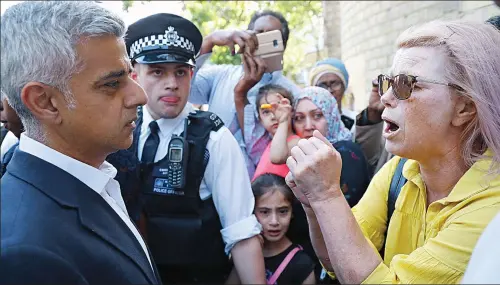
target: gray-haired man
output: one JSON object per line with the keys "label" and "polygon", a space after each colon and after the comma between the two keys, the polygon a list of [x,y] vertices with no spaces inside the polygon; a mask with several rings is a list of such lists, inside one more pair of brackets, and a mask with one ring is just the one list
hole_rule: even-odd
{"label": "gray-haired man", "polygon": [[132,70],[123,41],[125,26],[121,19],[93,2],[35,2],[25,1],[6,10],[1,20],[1,87],[21,119],[26,131],[21,135],[19,148],[14,154],[1,181],[1,233],[0,283],[41,284],[156,284],[161,282],[155,273],[153,261],[142,238],[128,216],[117,181],[113,179],[117,170],[104,160],[108,154],[131,146],[137,106],[147,103],[145,93],[129,76]]}

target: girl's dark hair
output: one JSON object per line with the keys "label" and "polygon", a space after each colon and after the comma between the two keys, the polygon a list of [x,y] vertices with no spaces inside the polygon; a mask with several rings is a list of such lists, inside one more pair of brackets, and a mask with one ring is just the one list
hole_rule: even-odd
{"label": "girl's dark hair", "polygon": [[258,93],[256,97],[256,101],[255,101],[257,113],[259,112],[260,105],[259,101],[260,102],[262,98],[266,98],[266,102],[267,101],[267,97],[269,93],[278,93],[282,95],[285,98],[289,100],[291,105],[293,106],[294,98],[290,91],[283,87],[279,85],[275,84],[269,84],[262,86],[258,91]]}
{"label": "girl's dark hair", "polygon": [[252,184],[252,189],[254,196],[256,200],[260,197],[269,192],[277,190],[281,192],[285,197],[286,200],[293,204],[294,199],[294,195],[293,193],[286,183],[284,178],[280,176],[273,174],[267,173],[257,177]]}
{"label": "girl's dark hair", "polygon": [[251,18],[250,22],[248,26],[248,30],[253,30],[255,22],[260,18],[264,16],[270,16],[274,17],[280,21],[282,27],[281,28],[281,32],[282,34],[284,47],[286,48],[287,42],[289,38],[290,31],[289,29],[288,22],[280,12],[268,10],[263,10],[265,11],[259,11],[254,13]]}

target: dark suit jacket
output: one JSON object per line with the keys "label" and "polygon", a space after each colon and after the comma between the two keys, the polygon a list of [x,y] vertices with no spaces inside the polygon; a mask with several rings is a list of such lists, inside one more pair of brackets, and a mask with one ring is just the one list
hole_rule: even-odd
{"label": "dark suit jacket", "polygon": [[1,238],[0,283],[21,284],[161,284],[155,270],[153,271],[142,248],[128,227],[100,195],[70,174],[47,162],[20,150],[16,150],[1,181]]}

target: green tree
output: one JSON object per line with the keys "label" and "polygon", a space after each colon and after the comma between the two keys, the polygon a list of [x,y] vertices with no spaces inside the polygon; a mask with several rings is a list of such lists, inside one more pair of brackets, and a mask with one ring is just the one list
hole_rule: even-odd
{"label": "green tree", "polygon": [[[196,24],[204,36],[205,36],[216,30],[225,29],[246,29],[253,13],[257,11],[268,9],[281,12],[289,22],[290,35],[284,58],[284,74],[295,80],[295,76],[303,69],[310,66],[304,66],[305,53],[314,48],[317,53],[316,58],[319,58],[319,39],[320,35],[318,27],[322,27],[322,6],[321,1],[183,1],[184,16]],[[227,48],[220,48],[216,47],[210,60],[215,64],[240,64],[241,60],[239,56],[232,56]],[[124,10],[128,10],[134,3],[134,1],[122,1]]]}

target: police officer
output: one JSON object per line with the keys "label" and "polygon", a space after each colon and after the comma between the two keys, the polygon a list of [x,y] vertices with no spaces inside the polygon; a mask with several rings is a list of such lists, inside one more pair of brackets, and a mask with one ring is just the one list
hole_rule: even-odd
{"label": "police officer", "polygon": [[129,26],[126,38],[126,47],[134,67],[132,76],[144,89],[149,97],[147,105],[139,109],[133,144],[130,149],[116,153],[107,159],[119,168],[118,177],[130,215],[138,224],[147,242],[164,283],[223,283],[230,270],[229,253],[243,283],[254,284],[265,284],[263,256],[258,236],[262,228],[253,214],[254,200],[244,159],[238,144],[230,132],[216,115],[210,112],[196,111],[187,101],[196,58],[203,41],[202,35],[194,24],[180,16],[162,13],[144,18]]}

